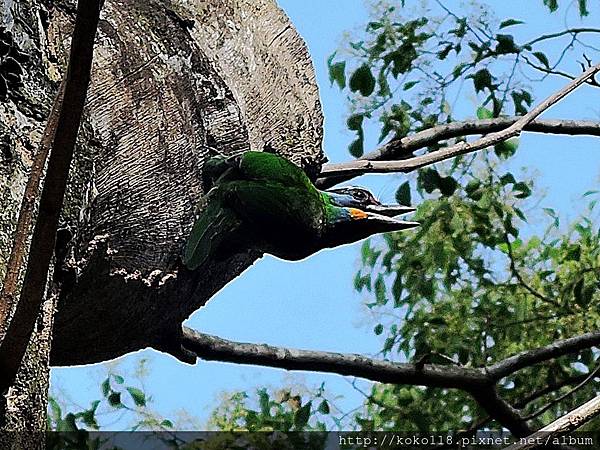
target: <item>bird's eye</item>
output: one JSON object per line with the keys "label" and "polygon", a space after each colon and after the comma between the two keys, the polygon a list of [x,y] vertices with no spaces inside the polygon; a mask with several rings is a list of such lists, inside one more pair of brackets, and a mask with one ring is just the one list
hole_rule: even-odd
{"label": "bird's eye", "polygon": [[360,200],[358,201],[363,201],[367,199],[367,196],[365,192],[361,191],[355,191],[354,195],[355,199]]}

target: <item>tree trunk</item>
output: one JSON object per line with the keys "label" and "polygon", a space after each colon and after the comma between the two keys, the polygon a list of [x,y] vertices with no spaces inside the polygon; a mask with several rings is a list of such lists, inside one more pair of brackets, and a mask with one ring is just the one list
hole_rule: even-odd
{"label": "tree trunk", "polygon": [[[177,354],[176,341],[182,321],[260,256],[245,249],[199,273],[186,270],[179,257],[195,216],[195,209],[202,195],[201,176],[204,161],[215,154],[233,155],[250,149],[261,150],[267,144],[315,176],[321,164],[322,117],[313,70],[304,44],[274,0],[112,0],[105,2],[97,37],[91,85],[57,240],[56,261],[47,299],[18,381],[7,396],[6,415],[1,419],[8,429],[40,429],[44,423],[50,342],[52,336],[51,364],[68,365],[103,361],[147,346]],[[3,275],[28,171],[67,60],[70,34],[74,23],[75,2],[67,0],[0,0],[0,31],[14,41],[10,44],[28,56],[20,83],[10,82],[8,97],[0,101],[0,275]],[[55,300],[54,329],[50,334]]]}

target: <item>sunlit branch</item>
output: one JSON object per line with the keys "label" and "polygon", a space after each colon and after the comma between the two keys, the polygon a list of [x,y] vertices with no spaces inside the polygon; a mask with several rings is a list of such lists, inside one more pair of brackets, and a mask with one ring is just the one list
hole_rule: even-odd
{"label": "sunlit branch", "polygon": [[[341,180],[368,173],[391,173],[398,172],[407,173],[429,165],[489,147],[519,135],[531,125],[537,117],[595,75],[600,69],[600,64],[590,68],[557,92],[551,95],[526,114],[513,122],[507,127],[499,131],[484,136],[472,142],[460,142],[452,146],[422,155],[410,157],[399,161],[382,161],[376,154],[374,159],[364,159],[336,164],[328,164],[324,166],[317,182],[320,187],[326,187],[333,184],[322,180],[326,178],[335,178],[333,185]],[[390,147],[398,147],[398,142],[388,144],[377,152],[388,155],[392,154]],[[401,156],[396,153],[396,157],[408,156],[413,151],[407,151]],[[430,145],[436,141],[429,140]]]}
{"label": "sunlit branch", "polygon": [[532,434],[525,439],[506,448],[503,450],[524,450],[534,448],[539,448],[539,442],[548,442],[552,443],[552,439],[565,435],[576,430],[600,414],[600,396],[594,398],[572,411]]}

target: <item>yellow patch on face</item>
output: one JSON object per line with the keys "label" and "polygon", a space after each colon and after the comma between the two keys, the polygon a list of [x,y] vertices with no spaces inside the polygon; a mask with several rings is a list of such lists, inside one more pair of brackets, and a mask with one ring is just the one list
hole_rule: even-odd
{"label": "yellow patch on face", "polygon": [[366,219],[368,216],[368,214],[361,210],[354,208],[349,208],[349,211],[353,219],[357,220],[362,219]]}

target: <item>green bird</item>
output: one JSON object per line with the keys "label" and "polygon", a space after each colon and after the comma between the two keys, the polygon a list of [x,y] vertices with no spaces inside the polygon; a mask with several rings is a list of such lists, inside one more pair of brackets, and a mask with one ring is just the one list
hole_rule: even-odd
{"label": "green bird", "polygon": [[345,187],[323,191],[317,189],[302,169],[286,159],[268,152],[249,151],[232,158],[218,157],[207,160],[203,169],[203,184],[208,192],[202,202],[201,212],[195,222],[184,249],[183,262],[188,269],[195,270],[212,258],[217,256],[222,259],[249,248],[273,255],[286,260],[300,260],[322,249],[355,242],[377,233],[396,231],[417,227],[420,223],[399,220],[393,216],[415,211],[414,208],[397,205],[383,205],[366,189],[355,187]]}

